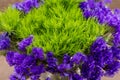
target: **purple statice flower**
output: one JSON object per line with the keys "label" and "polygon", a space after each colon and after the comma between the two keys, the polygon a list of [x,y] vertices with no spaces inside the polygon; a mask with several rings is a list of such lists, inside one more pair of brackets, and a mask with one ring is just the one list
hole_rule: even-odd
{"label": "purple statice flower", "polygon": [[71,78],[73,78],[69,80],[83,80],[83,79],[79,74],[75,73],[74,73]]}
{"label": "purple statice flower", "polygon": [[88,60],[84,63],[82,64],[81,73],[82,77],[87,79],[88,80],[100,80],[103,75],[103,72],[101,67],[95,64],[95,62],[92,56],[88,56]]}
{"label": "purple statice flower", "polygon": [[118,71],[120,68],[120,62],[118,61],[114,61],[106,65],[104,69],[105,71],[105,75],[108,76],[113,76],[117,71],[118,73]]}
{"label": "purple statice flower", "polygon": [[119,21],[120,19],[120,9],[114,9],[114,14],[118,19]]}
{"label": "purple statice flower", "polygon": [[59,73],[60,73],[61,76],[68,76],[70,71],[73,67],[73,65],[70,61],[70,56],[67,54],[66,53],[63,57],[63,62],[60,64],[59,64],[57,68]]}
{"label": "purple statice flower", "polygon": [[25,75],[23,76],[28,75],[28,69],[21,65],[17,65],[13,68],[15,69],[15,73],[20,75],[22,76]]}
{"label": "purple statice flower", "polygon": [[120,60],[120,48],[113,46],[110,48],[112,49],[113,57],[118,60]]}
{"label": "purple statice flower", "polygon": [[111,0],[104,0],[104,3],[111,3],[113,1]]}
{"label": "purple statice flower", "polygon": [[107,44],[103,38],[102,37],[98,37],[96,41],[95,41],[91,47],[91,55],[93,58],[95,62],[95,64],[100,65],[98,66],[105,67],[103,66],[107,64],[105,63],[111,63],[109,62],[113,61],[113,55],[112,50],[108,48]]}
{"label": "purple statice flower", "polygon": [[20,75],[16,73],[15,73],[11,75],[9,79],[12,80],[26,80],[26,77],[24,75]]}
{"label": "purple statice flower", "polygon": [[[102,2],[102,1],[95,2],[97,1],[94,0],[88,0],[79,4],[81,5],[79,6],[82,10],[83,11],[83,15],[84,15],[86,19],[87,17],[87,19],[91,17],[96,17],[98,19],[99,23],[104,24],[102,23],[107,23],[107,24],[112,25],[115,21],[116,20],[112,17],[111,17],[113,13],[112,12],[109,8],[106,7],[104,3],[106,3],[107,1],[107,3],[111,1],[109,0],[110,1],[107,0]],[[109,23],[112,22],[108,20],[112,20],[113,21],[112,24]],[[110,19],[112,18],[115,20]]]}
{"label": "purple statice flower", "polygon": [[27,68],[29,68],[35,64],[35,58],[33,56],[29,55],[26,57],[25,58],[22,63],[21,65]]}
{"label": "purple statice flower", "polygon": [[15,63],[13,61],[14,56],[15,52],[10,51],[8,52],[7,52],[6,56],[6,60],[10,66],[13,66]]}
{"label": "purple statice flower", "polygon": [[49,77],[47,77],[46,80],[51,80],[51,78]]}
{"label": "purple statice flower", "polygon": [[39,80],[40,76],[41,75],[33,75],[29,77],[31,78],[29,79],[34,80]]}
{"label": "purple statice flower", "polygon": [[91,74],[91,72],[94,68],[95,66],[95,62],[92,56],[88,56],[87,62],[86,60],[82,65],[81,70],[81,74],[84,78],[88,78]]}
{"label": "purple statice flower", "polygon": [[81,2],[79,6],[83,12],[87,9],[88,3],[86,2]]}
{"label": "purple statice flower", "polygon": [[8,35],[8,33],[4,33],[0,35],[0,50],[2,50],[6,49],[10,47],[10,39]]}
{"label": "purple statice flower", "polygon": [[28,36],[30,37],[24,39],[20,42],[18,43],[18,47],[21,51],[25,51],[27,46],[28,46],[32,43],[33,39],[33,35]]}
{"label": "purple statice flower", "polygon": [[93,13],[91,11],[87,10],[85,10],[83,14],[87,19],[93,15]]}
{"label": "purple statice flower", "polygon": [[16,65],[20,65],[22,63],[26,56],[26,54],[21,54],[17,52],[14,52],[10,51],[8,52],[7,52],[6,56],[6,60],[10,66]]}
{"label": "purple statice flower", "polygon": [[88,6],[90,9],[94,9],[95,7],[95,0],[88,0],[87,2],[89,6]]}
{"label": "purple statice flower", "polygon": [[30,68],[30,73],[33,75],[40,75],[40,74],[45,72],[45,70],[44,65],[40,64],[42,65],[35,65],[31,67]]}
{"label": "purple statice flower", "polygon": [[114,35],[114,41],[113,39],[114,46],[119,47],[120,47],[120,32],[116,32]]}
{"label": "purple statice flower", "polygon": [[21,54],[17,52],[15,53],[14,54],[13,61],[15,65],[20,65],[23,61],[27,55],[25,54]]}
{"label": "purple statice flower", "polygon": [[33,8],[38,8],[40,6],[41,2],[38,0],[24,0],[23,2],[17,3],[12,6],[17,9],[26,13],[27,13]]}
{"label": "purple statice flower", "polygon": [[101,80],[102,75],[103,77],[103,72],[101,68],[102,67],[100,67],[96,65],[93,70],[91,70],[90,76],[86,79],[91,80]]}
{"label": "purple statice flower", "polygon": [[13,80],[17,80],[18,78],[14,75],[10,75],[10,78],[8,79]]}
{"label": "purple statice flower", "polygon": [[63,58],[63,63],[67,63],[66,64],[70,62],[70,58],[72,58],[67,54],[65,54]]}
{"label": "purple statice flower", "polygon": [[44,60],[44,52],[42,48],[38,48],[36,47],[32,49],[32,54],[35,58],[40,60]]}
{"label": "purple statice flower", "polygon": [[91,52],[94,56],[94,53],[98,53],[102,51],[107,49],[108,48],[107,45],[106,41],[102,38],[104,37],[98,37],[92,45],[91,48]]}
{"label": "purple statice flower", "polygon": [[54,57],[52,52],[48,52],[46,55],[47,63],[48,64],[47,71],[52,72],[52,73],[57,72],[57,59],[55,58]]}
{"label": "purple statice flower", "polygon": [[70,70],[71,68],[72,70],[72,66],[69,64],[63,64],[65,63],[61,64],[58,66],[58,70],[62,73],[64,74],[64,72],[66,72]]}
{"label": "purple statice flower", "polygon": [[79,52],[75,54],[72,56],[71,62],[78,64],[78,65],[86,60],[86,56],[83,54]]}

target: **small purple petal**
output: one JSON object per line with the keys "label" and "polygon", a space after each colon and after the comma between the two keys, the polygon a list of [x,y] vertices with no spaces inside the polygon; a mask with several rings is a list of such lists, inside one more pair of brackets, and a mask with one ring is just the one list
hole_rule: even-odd
{"label": "small purple petal", "polygon": [[8,52],[7,52],[6,56],[6,60],[10,66],[13,66],[14,64],[13,60],[15,52],[10,51]]}
{"label": "small purple petal", "polygon": [[37,59],[44,60],[44,52],[42,48],[38,48],[36,47],[32,49],[32,55]]}
{"label": "small purple petal", "polygon": [[28,46],[32,43],[33,39],[33,35],[28,36],[30,37],[24,39],[20,42],[18,43],[18,47],[21,51],[25,51],[27,46]]}
{"label": "small purple petal", "polygon": [[76,54],[72,56],[71,62],[73,62],[77,64],[81,64],[80,63],[85,61],[86,60],[86,56],[83,54],[79,52],[77,53]]}

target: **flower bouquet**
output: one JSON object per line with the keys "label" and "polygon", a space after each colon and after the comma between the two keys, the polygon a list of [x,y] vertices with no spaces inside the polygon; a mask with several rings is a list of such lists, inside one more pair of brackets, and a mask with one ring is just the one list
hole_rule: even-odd
{"label": "flower bouquet", "polygon": [[[11,80],[28,80],[26,79],[35,80],[91,80],[101,80],[101,77],[106,76],[113,76],[119,70],[120,66],[120,61],[119,63],[120,57],[120,10],[118,9],[112,10],[106,5],[111,3],[111,0],[97,1],[99,0],[42,0],[25,0],[22,2],[16,3],[3,12],[0,12],[0,31],[2,32],[0,36],[0,50],[2,55],[5,55],[7,61],[9,65],[14,67],[14,71],[9,78]],[[49,73],[45,79],[42,79],[41,76],[42,74],[46,74]],[[56,76],[56,79],[51,78],[50,74]]]}

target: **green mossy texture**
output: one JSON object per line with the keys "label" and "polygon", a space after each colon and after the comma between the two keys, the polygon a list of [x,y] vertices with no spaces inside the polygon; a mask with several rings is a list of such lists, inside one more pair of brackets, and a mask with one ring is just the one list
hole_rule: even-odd
{"label": "green mossy texture", "polygon": [[79,7],[79,3],[83,0],[45,0],[45,3],[42,5],[37,10],[36,8],[31,10],[28,14],[25,14],[17,10],[10,7],[4,12],[1,12],[0,15],[0,31],[6,31],[10,33],[13,33],[15,38],[15,42],[17,42],[22,39],[30,35],[30,34],[34,35],[34,40],[31,46],[29,47],[39,47],[43,48],[45,52],[50,51],[54,52],[55,56],[60,56],[66,53],[72,55],[78,52],[88,53],[89,51],[90,46],[97,37],[105,34],[107,30],[105,25],[100,25],[95,19],[91,19],[91,18],[87,20],[84,18],[82,12]]}

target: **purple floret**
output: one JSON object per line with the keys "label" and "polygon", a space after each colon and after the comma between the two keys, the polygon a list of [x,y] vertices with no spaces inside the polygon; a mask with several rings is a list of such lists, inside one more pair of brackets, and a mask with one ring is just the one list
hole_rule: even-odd
{"label": "purple floret", "polygon": [[39,80],[40,76],[41,75],[33,75],[29,77],[31,78],[29,79],[34,80]]}
{"label": "purple floret", "polygon": [[113,57],[117,60],[120,60],[120,48],[114,46],[111,48],[113,53]]}
{"label": "purple floret", "polygon": [[26,13],[27,13],[33,8],[38,8],[40,6],[41,2],[38,0],[24,0],[23,2],[17,3],[12,6],[17,9]]}
{"label": "purple floret", "polygon": [[108,76],[113,76],[117,71],[118,73],[118,71],[120,68],[120,62],[118,61],[114,61],[110,63],[105,66],[105,72],[106,70],[105,75]]}
{"label": "purple floret", "polygon": [[11,75],[9,79],[12,80],[17,80],[18,79],[15,75]]}
{"label": "purple floret", "polygon": [[15,63],[13,61],[14,56],[15,52],[10,51],[8,52],[7,52],[6,56],[6,60],[10,66],[13,66]]}
{"label": "purple floret", "polygon": [[4,33],[0,35],[0,50],[4,50],[10,47],[10,37],[9,39],[8,33]]}
{"label": "purple floret", "polygon": [[26,77],[24,75],[20,75],[16,73],[15,73],[11,75],[9,79],[12,80],[26,80]]}
{"label": "purple floret", "polygon": [[14,56],[13,61],[15,65],[20,65],[26,57],[28,55],[24,54],[21,54],[17,52],[13,54],[15,55]]}
{"label": "purple floret", "polygon": [[57,72],[57,59],[55,58],[54,57],[52,52],[48,52],[46,55],[48,67],[47,66],[47,71],[52,72],[52,73]]}
{"label": "purple floret", "polygon": [[28,73],[28,69],[21,65],[16,65],[15,68],[14,68],[16,73],[20,75],[26,75]]}
{"label": "purple floret", "polygon": [[79,52],[75,54],[72,56],[71,62],[78,64],[78,65],[86,60],[86,56],[83,54]]}
{"label": "purple floret", "polygon": [[79,74],[75,73],[74,73],[71,78],[73,78],[69,80],[83,80],[83,79]]}
{"label": "purple floret", "polygon": [[36,61],[34,57],[29,55],[23,60],[23,61],[21,65],[27,68],[28,68],[34,65]]}
{"label": "purple floret", "polygon": [[44,52],[42,48],[38,48],[36,47],[32,49],[32,55],[36,58],[34,59],[44,60]]}
{"label": "purple floret", "polygon": [[46,80],[51,80],[51,78],[49,77],[47,77]]}
{"label": "purple floret", "polygon": [[33,35],[28,36],[30,37],[24,39],[20,42],[18,44],[18,48],[22,51],[26,51],[26,46],[27,48],[30,44],[31,46],[31,44],[33,41]]}

